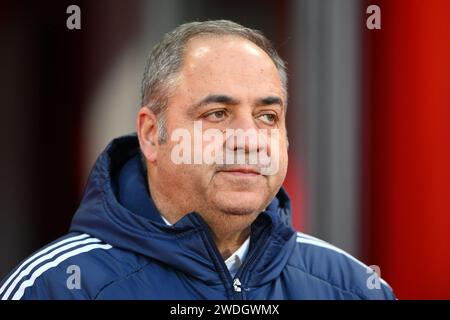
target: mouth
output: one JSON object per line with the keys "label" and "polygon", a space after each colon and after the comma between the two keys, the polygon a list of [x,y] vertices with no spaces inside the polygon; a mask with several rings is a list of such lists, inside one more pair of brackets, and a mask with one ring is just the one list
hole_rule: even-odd
{"label": "mouth", "polygon": [[261,172],[259,168],[252,166],[229,166],[227,167],[217,171],[219,172],[232,175],[239,177],[249,177],[260,176]]}

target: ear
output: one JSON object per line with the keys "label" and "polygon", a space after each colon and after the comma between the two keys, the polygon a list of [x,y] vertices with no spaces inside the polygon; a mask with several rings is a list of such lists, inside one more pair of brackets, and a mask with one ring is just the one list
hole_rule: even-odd
{"label": "ear", "polygon": [[137,133],[140,145],[141,150],[148,162],[155,162],[156,160],[158,145],[158,137],[157,118],[155,114],[147,107],[142,107],[138,113],[137,122]]}

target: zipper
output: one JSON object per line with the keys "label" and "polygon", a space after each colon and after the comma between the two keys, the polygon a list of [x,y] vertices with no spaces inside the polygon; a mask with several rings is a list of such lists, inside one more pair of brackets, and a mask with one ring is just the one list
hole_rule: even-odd
{"label": "zipper", "polygon": [[[236,275],[235,279],[238,281],[239,285],[238,287],[240,291],[238,292],[242,292],[242,288],[241,285],[246,283],[249,277],[249,273],[248,270],[254,265],[257,260],[261,255],[267,244],[269,238],[270,232],[270,228],[265,228],[260,236],[260,239],[257,241],[261,244],[254,248],[253,252],[244,261],[243,265],[239,269]],[[241,295],[243,300],[245,298],[243,292]],[[245,286],[244,289],[245,292]],[[241,282],[242,279],[242,283]]]}
{"label": "zipper", "polygon": [[235,278],[233,282],[233,288],[235,292],[242,292],[241,283],[239,279],[240,278]]}
{"label": "zipper", "polygon": [[213,250],[213,254],[215,258],[225,272],[226,279],[228,283],[232,289],[231,298],[234,300],[243,300],[244,296],[243,291],[245,291],[245,286],[243,289],[241,279],[246,281],[248,277],[247,274],[247,270],[253,265],[256,260],[261,254],[266,245],[269,238],[270,228],[265,228],[262,232],[258,241],[262,245],[258,245],[251,254],[244,262],[239,269],[234,278],[231,275],[225,263],[223,258],[218,249],[210,233],[206,224],[200,216],[194,215],[196,219],[203,227],[204,232],[203,233],[206,237],[206,239]]}
{"label": "zipper", "polygon": [[201,224],[203,228],[204,234],[209,245],[212,249],[215,260],[219,263],[225,274],[226,280],[228,284],[233,290],[230,296],[232,300],[236,300],[243,299],[239,296],[241,295],[240,284],[239,278],[236,283],[233,279],[225,263],[223,258],[218,249],[208,229],[209,228],[200,216],[194,215],[195,219]]}

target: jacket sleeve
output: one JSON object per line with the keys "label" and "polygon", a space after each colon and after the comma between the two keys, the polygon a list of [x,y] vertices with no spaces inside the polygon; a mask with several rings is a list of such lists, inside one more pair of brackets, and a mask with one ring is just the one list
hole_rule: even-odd
{"label": "jacket sleeve", "polygon": [[112,246],[100,242],[100,240],[83,235],[74,236],[70,235],[49,245],[38,251],[20,263],[0,284],[0,300],[46,299],[94,299],[103,286],[113,280],[117,275],[109,268],[113,263],[118,264],[108,253]]}
{"label": "jacket sleeve", "polygon": [[1,282],[0,286],[1,290],[0,299],[5,300],[55,300],[90,299],[88,293],[83,289],[82,284],[78,285],[75,273],[71,268],[67,269],[63,266],[58,266],[48,270],[40,275],[35,273],[29,274],[23,270],[17,273],[18,267],[14,270]]}

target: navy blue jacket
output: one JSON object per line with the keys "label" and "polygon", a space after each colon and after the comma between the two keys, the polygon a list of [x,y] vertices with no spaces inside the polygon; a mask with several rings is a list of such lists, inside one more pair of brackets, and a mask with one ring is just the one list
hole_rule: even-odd
{"label": "navy blue jacket", "polygon": [[136,136],[126,136],[114,140],[99,157],[90,175],[82,202],[74,217],[68,234],[40,250],[24,261],[0,283],[0,299],[395,299],[390,287],[369,268],[345,252],[325,242],[294,230],[291,225],[291,211],[289,199],[283,188],[251,226],[251,240],[248,254],[236,275],[232,278],[213,240],[206,224],[196,212],[189,213],[172,226],[165,225],[149,195],[145,176],[140,160],[139,146]]}

